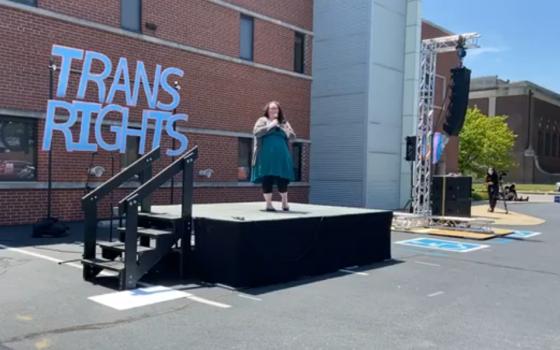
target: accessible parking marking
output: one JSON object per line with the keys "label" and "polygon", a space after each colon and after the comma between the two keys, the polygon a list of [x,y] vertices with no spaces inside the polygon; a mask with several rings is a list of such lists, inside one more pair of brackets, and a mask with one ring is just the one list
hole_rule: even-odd
{"label": "accessible parking marking", "polygon": [[541,232],[530,231],[520,230],[515,230],[517,231],[513,231],[513,233],[506,236],[508,238],[524,239],[536,236],[542,234]]}
{"label": "accessible parking marking", "polygon": [[474,251],[490,247],[488,245],[463,242],[422,237],[418,238],[394,242],[397,244],[416,247],[439,250],[462,253]]}

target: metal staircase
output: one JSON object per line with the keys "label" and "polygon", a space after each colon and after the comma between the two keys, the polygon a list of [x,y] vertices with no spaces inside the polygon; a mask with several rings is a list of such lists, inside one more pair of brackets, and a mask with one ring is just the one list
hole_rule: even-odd
{"label": "metal staircase", "polygon": [[[181,156],[155,176],[151,177],[153,161],[159,158],[160,154],[159,148],[148,153],[82,198],[82,206],[85,212],[84,252],[82,262],[84,267],[83,276],[86,281],[93,281],[102,270],[109,270],[117,273],[119,290],[135,288],[138,281],[162,259],[170,253],[175,245],[179,248],[179,272],[183,278],[185,274],[188,257],[191,247],[193,176],[194,163],[198,156],[198,148],[196,147]],[[113,242],[97,241],[97,205],[100,199],[136,174],[140,175],[140,186],[123,198],[118,205],[120,219],[125,217],[125,225],[119,226],[120,240]],[[151,194],[181,171],[183,178],[181,212],[176,214],[151,213]],[[101,256],[97,256],[96,247],[101,249]]]}

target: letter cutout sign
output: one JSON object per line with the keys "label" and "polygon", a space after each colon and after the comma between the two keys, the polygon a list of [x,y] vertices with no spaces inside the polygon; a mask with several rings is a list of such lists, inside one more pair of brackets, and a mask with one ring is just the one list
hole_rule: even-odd
{"label": "letter cutout sign", "polygon": [[[180,104],[180,94],[168,81],[173,77],[183,77],[184,73],[181,69],[173,67],[164,68],[160,65],[156,65],[151,81],[142,61],[137,61],[132,76],[126,57],[120,57],[114,69],[111,60],[102,53],[57,45],[53,45],[51,54],[61,59],[60,70],[56,92],[56,98],[48,101],[42,147],[44,151],[50,151],[54,132],[60,132],[64,137],[67,151],[81,151],[94,152],[98,150],[125,152],[127,136],[139,136],[139,154],[146,153],[147,131],[151,121],[154,131],[152,142],[148,147],[155,148],[159,146],[163,132],[178,141],[178,148],[167,150],[167,156],[178,156],[188,149],[188,138],[173,127],[177,121],[188,121],[188,114],[173,114],[173,110]],[[129,128],[129,108],[137,106],[140,93],[140,85],[142,87],[148,108],[142,111],[141,128]],[[75,99],[71,102],[60,100],[66,98],[72,62],[81,62],[82,67]],[[111,125],[109,129],[115,135],[114,143],[109,143],[102,135],[102,124],[109,113],[121,115],[121,125]],[[97,102],[83,102],[91,86],[97,91]],[[113,102],[117,93],[122,93],[127,106],[118,105]],[[56,112],[65,111],[68,117],[64,122],[55,120]],[[73,137],[71,130],[79,122],[79,136],[76,141]],[[161,96],[165,94],[169,95],[171,102],[161,102]],[[93,125],[95,143],[90,143],[90,133]],[[114,71],[113,79],[109,78]],[[90,122],[95,118],[95,123]]]}

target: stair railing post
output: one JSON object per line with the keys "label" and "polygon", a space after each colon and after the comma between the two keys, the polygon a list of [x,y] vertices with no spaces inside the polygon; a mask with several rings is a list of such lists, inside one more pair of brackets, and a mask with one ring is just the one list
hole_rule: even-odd
{"label": "stair railing post", "polygon": [[139,204],[136,198],[132,198],[126,202],[125,212],[126,212],[125,248],[125,269],[124,273],[126,274],[125,288],[130,289],[136,287],[137,271],[137,237],[138,215],[138,206]]}
{"label": "stair railing post", "polygon": [[181,209],[183,221],[184,223],[182,228],[181,245],[181,260],[180,273],[181,277],[185,277],[186,270],[188,263],[188,255],[191,249],[192,225],[193,224],[192,217],[193,188],[194,186],[193,182],[194,174],[194,158],[188,158],[183,161],[182,188],[182,202]]}
{"label": "stair railing post", "polygon": [[[149,165],[141,172],[139,176],[140,182],[142,185],[152,177],[153,166],[153,163],[150,161]],[[144,212],[151,212],[151,201],[152,197],[151,195],[146,197],[141,201],[141,211]]]}
{"label": "stair railing post", "polygon": [[84,248],[83,259],[94,259],[96,255],[96,249],[97,227],[97,207],[93,196],[88,202],[89,203],[84,203],[84,212],[85,216],[84,229]]}

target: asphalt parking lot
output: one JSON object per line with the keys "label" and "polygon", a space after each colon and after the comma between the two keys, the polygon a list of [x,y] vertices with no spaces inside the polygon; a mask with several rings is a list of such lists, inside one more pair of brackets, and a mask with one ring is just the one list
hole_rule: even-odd
{"label": "asphalt parking lot", "polygon": [[[546,219],[542,226],[514,227],[542,233],[525,239],[499,238],[481,242],[452,239],[447,240],[487,245],[464,253],[398,244],[392,244],[393,260],[385,263],[351,268],[331,274],[285,284],[246,290],[233,290],[226,287],[174,281],[168,281],[167,285],[186,294],[183,298],[120,311],[95,302],[87,298],[114,292],[110,287],[83,282],[79,263],[59,265],[59,261],[80,258],[80,234],[75,225],[72,236],[58,239],[30,239],[29,227],[5,227],[0,229],[0,349],[269,349],[560,349],[560,214],[560,203],[524,203],[509,209]],[[426,236],[393,232],[392,241],[397,242]]]}

